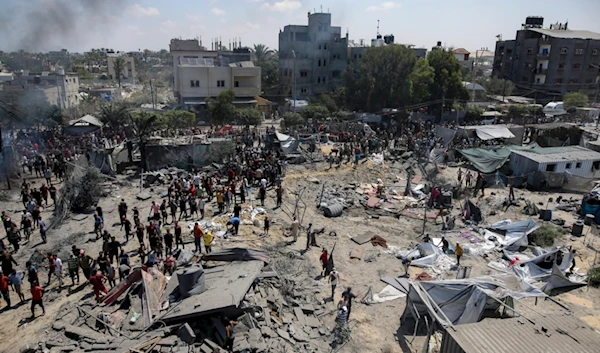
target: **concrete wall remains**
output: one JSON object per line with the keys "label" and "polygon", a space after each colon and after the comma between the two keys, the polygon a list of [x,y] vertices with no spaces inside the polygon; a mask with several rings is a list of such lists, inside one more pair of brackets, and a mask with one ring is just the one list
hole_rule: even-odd
{"label": "concrete wall remains", "polygon": [[235,146],[232,140],[218,138],[216,139],[209,139],[210,143],[181,144],[159,145],[150,145],[146,146],[148,164],[149,170],[156,170],[172,166],[184,169],[187,169],[188,163],[188,159],[191,155],[195,167],[205,166],[214,163],[220,163],[233,156],[235,150]]}

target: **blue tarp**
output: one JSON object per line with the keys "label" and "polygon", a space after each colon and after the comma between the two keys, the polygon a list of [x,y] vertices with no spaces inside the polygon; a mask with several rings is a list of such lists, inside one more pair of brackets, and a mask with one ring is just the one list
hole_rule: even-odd
{"label": "blue tarp", "polygon": [[[600,224],[600,193],[594,191],[585,196],[582,200],[581,211],[581,215],[584,216],[588,214],[591,214],[595,216],[595,222]],[[594,200],[594,202],[590,203],[591,200]]]}

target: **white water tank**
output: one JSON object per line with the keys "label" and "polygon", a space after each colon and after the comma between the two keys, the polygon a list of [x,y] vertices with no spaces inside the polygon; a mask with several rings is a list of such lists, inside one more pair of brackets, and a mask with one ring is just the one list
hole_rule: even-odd
{"label": "white water tank", "polygon": [[58,67],[57,70],[57,74],[63,76],[65,75],[65,71],[63,67]]}

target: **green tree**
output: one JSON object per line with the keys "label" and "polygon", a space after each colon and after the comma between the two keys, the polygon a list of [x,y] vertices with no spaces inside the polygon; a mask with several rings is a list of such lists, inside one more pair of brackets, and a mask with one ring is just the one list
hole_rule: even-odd
{"label": "green tree", "polygon": [[159,114],[143,112],[139,112],[131,115],[131,123],[135,130],[136,136],[138,138],[141,157],[142,169],[144,170],[148,170],[146,151],[146,145],[153,132],[166,128],[166,120]]}
{"label": "green tree", "polygon": [[429,61],[425,58],[420,58],[422,59],[418,59],[411,73],[410,78],[412,86],[412,103],[420,103],[424,102],[429,99],[430,93],[430,86],[433,84],[435,76],[435,72],[434,68],[429,65]]}
{"label": "green tree", "polygon": [[263,44],[255,44],[253,50],[255,58],[256,63],[262,62],[268,60],[273,53],[273,51]]}
{"label": "green tree", "polygon": [[183,110],[171,110],[164,113],[163,117],[165,121],[166,128],[170,131],[181,129],[185,129],[190,128],[196,125],[196,115],[191,112]]}
{"label": "green tree", "polygon": [[572,92],[565,94],[563,98],[563,104],[565,109],[568,110],[572,108],[586,107],[588,104],[588,96],[583,93],[579,92]]}
{"label": "green tree", "polygon": [[329,112],[330,113],[334,113],[338,110],[338,106],[334,100],[330,95],[326,94],[320,94],[317,99],[315,103],[323,106],[327,108]]}
{"label": "green tree", "polygon": [[481,78],[475,81],[485,88],[488,94],[496,95],[509,96],[514,92],[515,86],[513,82],[509,80],[493,77],[487,79]]}
{"label": "green tree", "polygon": [[114,60],[113,66],[115,74],[116,77],[113,77],[113,79],[116,79],[118,83],[118,86],[121,87],[121,81],[123,73],[124,72],[126,63],[124,58],[122,57],[116,57]]}
{"label": "green tree", "polygon": [[[458,62],[451,50],[439,48],[433,50],[428,54],[427,58],[430,66],[434,69],[435,75],[433,83],[429,87],[430,95],[429,100],[433,101],[444,98],[446,105],[451,105],[454,100],[469,100],[469,94],[463,84],[461,69],[462,65]],[[430,107],[430,112],[439,112],[440,105],[436,104]]]}
{"label": "green tree", "polygon": [[469,106],[466,111],[465,118],[467,120],[473,121],[474,120],[478,120],[484,112],[485,111],[481,108],[477,106]]}
{"label": "green tree", "polygon": [[301,114],[293,112],[285,112],[283,116],[282,122],[284,126],[285,127],[289,127],[304,124],[305,120]]}
{"label": "green tree", "polygon": [[129,109],[125,105],[117,104],[109,104],[101,107],[100,109],[99,118],[101,122],[113,128],[117,128],[131,122],[131,115]]}
{"label": "green tree", "polygon": [[527,106],[519,104],[515,105],[513,105],[509,107],[508,112],[508,117],[512,119],[519,119],[529,114],[529,110]]}
{"label": "green tree", "polygon": [[261,84],[264,90],[265,90],[278,84],[279,80],[279,63],[277,59],[270,58],[270,59],[262,61],[257,61],[255,65],[261,68]]}
{"label": "green tree", "polygon": [[342,109],[346,107],[346,102],[347,90],[346,86],[338,86],[332,91],[331,95],[330,95],[338,109]]}
{"label": "green tree", "polygon": [[310,104],[300,110],[300,113],[304,120],[312,119],[313,121],[318,120],[322,120],[326,118],[330,115],[328,110],[325,106],[318,104]]}
{"label": "green tree", "polygon": [[253,125],[257,125],[261,124],[262,120],[262,115],[260,111],[256,109],[250,108],[241,108],[235,110],[235,118],[238,124],[241,124],[247,126]]}
{"label": "green tree", "polygon": [[354,69],[349,65],[345,76],[347,91],[347,101],[355,103],[353,108],[364,109],[372,111],[379,111],[383,108],[392,108],[404,106],[411,101],[411,86],[410,77],[417,58],[413,51],[402,45],[389,45],[380,47],[370,47],[363,52],[358,72],[354,74]]}
{"label": "green tree", "polygon": [[235,93],[230,90],[221,92],[216,98],[207,98],[208,111],[211,117],[212,121],[218,124],[226,124],[234,118],[235,110],[233,103],[235,97]]}

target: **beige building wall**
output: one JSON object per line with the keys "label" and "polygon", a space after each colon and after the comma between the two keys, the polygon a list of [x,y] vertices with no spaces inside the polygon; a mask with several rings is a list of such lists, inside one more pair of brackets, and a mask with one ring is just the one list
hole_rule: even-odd
{"label": "beige building wall", "polygon": [[[121,56],[125,61],[125,65],[124,69],[122,73],[122,78],[127,79],[135,79],[135,59],[130,56]],[[114,65],[115,61],[118,56],[108,56],[107,61],[108,75],[114,80],[116,80],[116,75],[114,69]]]}
{"label": "beige building wall", "polygon": [[232,90],[236,95],[236,97],[252,97],[260,95],[261,91],[261,69],[258,67],[220,67],[195,66],[183,66],[179,65],[175,71],[175,81],[177,84],[175,91],[177,91],[181,99],[203,97],[201,98],[215,97],[225,90]]}

